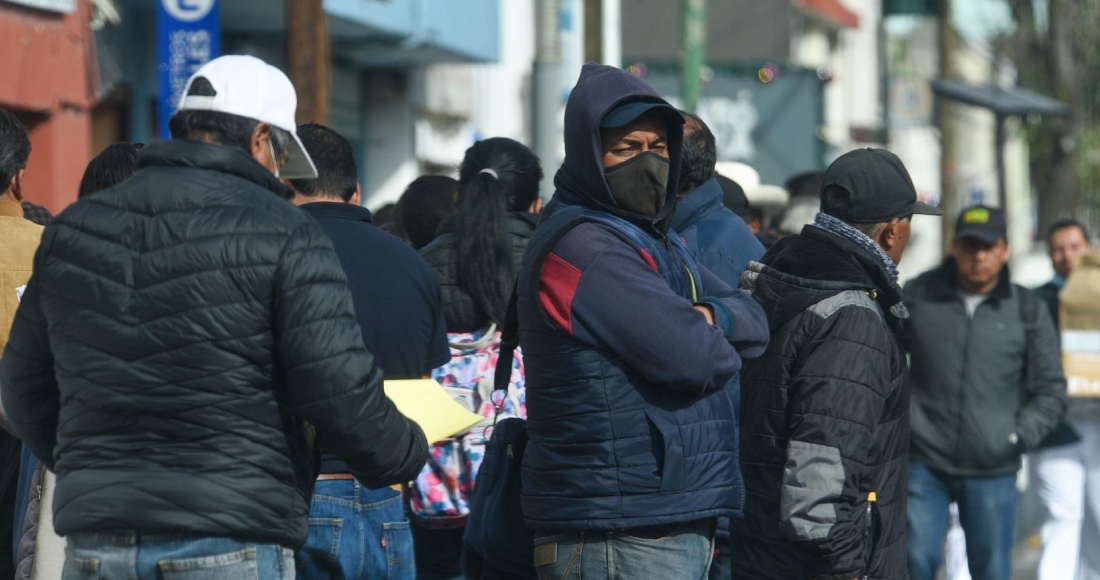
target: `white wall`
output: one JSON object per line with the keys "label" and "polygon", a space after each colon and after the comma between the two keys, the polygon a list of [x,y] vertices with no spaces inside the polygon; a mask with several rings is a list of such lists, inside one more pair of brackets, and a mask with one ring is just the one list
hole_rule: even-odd
{"label": "white wall", "polygon": [[419,175],[419,166],[414,155],[414,115],[408,95],[408,85],[405,73],[366,73],[363,78],[363,97],[362,101],[364,125],[363,152],[363,190],[364,205],[372,209],[376,209],[399,198],[407,184]]}
{"label": "white wall", "polygon": [[534,0],[507,0],[500,2],[500,62],[484,64],[445,64],[409,69],[407,86],[401,91],[389,86],[376,86],[367,89],[373,96],[364,100],[367,140],[365,144],[366,164],[364,194],[368,207],[375,208],[397,200],[410,182],[431,167],[436,172],[443,171],[455,176],[465,150],[479,138],[502,136],[530,145],[531,75],[534,53]]}

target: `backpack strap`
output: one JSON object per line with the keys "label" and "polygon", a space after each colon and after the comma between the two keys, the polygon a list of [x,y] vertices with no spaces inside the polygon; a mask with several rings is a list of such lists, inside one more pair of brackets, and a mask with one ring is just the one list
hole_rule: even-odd
{"label": "backpack strap", "polygon": [[1025,372],[1025,379],[1021,386],[1021,401],[1024,405],[1030,398],[1029,394],[1035,383],[1035,363],[1034,359],[1037,341],[1038,323],[1040,303],[1036,295],[1029,290],[1020,286],[1016,286],[1019,299],[1020,313],[1024,327],[1025,337],[1025,356],[1024,360]]}
{"label": "backpack strap", "polygon": [[[494,383],[494,391],[506,391],[510,383],[514,353],[519,344],[518,303],[518,283],[513,289],[507,308],[505,322],[502,332],[499,355],[495,370]],[[498,414],[505,398],[501,396],[501,401],[495,405],[497,409]]]}

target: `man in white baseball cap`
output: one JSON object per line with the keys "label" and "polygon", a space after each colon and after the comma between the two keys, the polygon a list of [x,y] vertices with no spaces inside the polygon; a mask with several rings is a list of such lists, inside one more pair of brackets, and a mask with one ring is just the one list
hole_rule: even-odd
{"label": "man in white baseball cap", "polygon": [[[200,129],[204,118],[223,119],[229,115],[239,118],[235,123],[254,125],[248,141],[249,151],[254,158],[281,179],[316,178],[317,174],[314,164],[296,134],[296,92],[289,79],[278,69],[254,57],[239,55],[228,55],[216,59],[201,67],[190,79],[179,104],[179,112],[170,125],[173,138],[180,138],[176,131],[188,132],[197,117]],[[221,113],[221,115],[197,115],[191,112]],[[239,141],[243,134],[233,134]]]}
{"label": "man in white baseball cap", "polygon": [[319,470],[317,445],[339,458],[366,488],[380,488],[416,478],[428,455],[423,430],[400,414],[383,392],[383,375],[364,345],[345,274],[328,236],[310,216],[289,203],[291,192],[278,177],[316,177],[314,166],[295,135],[296,96],[284,74],[252,56],[225,56],[197,70],[170,124],[173,140],[152,142],[140,152],[137,171],[126,182],[77,201],[47,227],[0,363],[0,395],[19,439],[57,475],[52,504],[56,531],[67,539],[65,578],[294,578],[294,551],[303,547],[309,532],[309,499]]}

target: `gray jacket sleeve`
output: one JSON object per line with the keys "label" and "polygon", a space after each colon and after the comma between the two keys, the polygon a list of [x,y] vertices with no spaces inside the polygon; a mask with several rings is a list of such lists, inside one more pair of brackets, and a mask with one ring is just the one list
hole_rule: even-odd
{"label": "gray jacket sleeve", "polygon": [[1055,429],[1067,406],[1066,386],[1057,334],[1052,318],[1048,309],[1039,304],[1034,343],[1028,346],[1035,351],[1028,354],[1027,361],[1035,367],[1027,373],[1033,378],[1026,386],[1026,399],[1017,417],[1017,434],[1021,445],[1029,451],[1037,448],[1041,441]]}

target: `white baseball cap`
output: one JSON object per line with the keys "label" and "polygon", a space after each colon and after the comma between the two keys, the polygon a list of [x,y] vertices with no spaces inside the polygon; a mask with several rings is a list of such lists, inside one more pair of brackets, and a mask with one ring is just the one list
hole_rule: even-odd
{"label": "white baseball cap", "polygon": [[[179,104],[178,110],[200,110],[221,112],[257,120],[289,132],[293,138],[286,163],[279,167],[279,177],[290,179],[312,179],[318,176],[315,166],[296,133],[295,117],[297,102],[296,92],[288,77],[280,70],[255,57],[240,55],[227,55],[212,60],[197,70],[188,82]],[[186,95],[196,77],[203,77],[209,81],[215,92],[215,96]]]}

